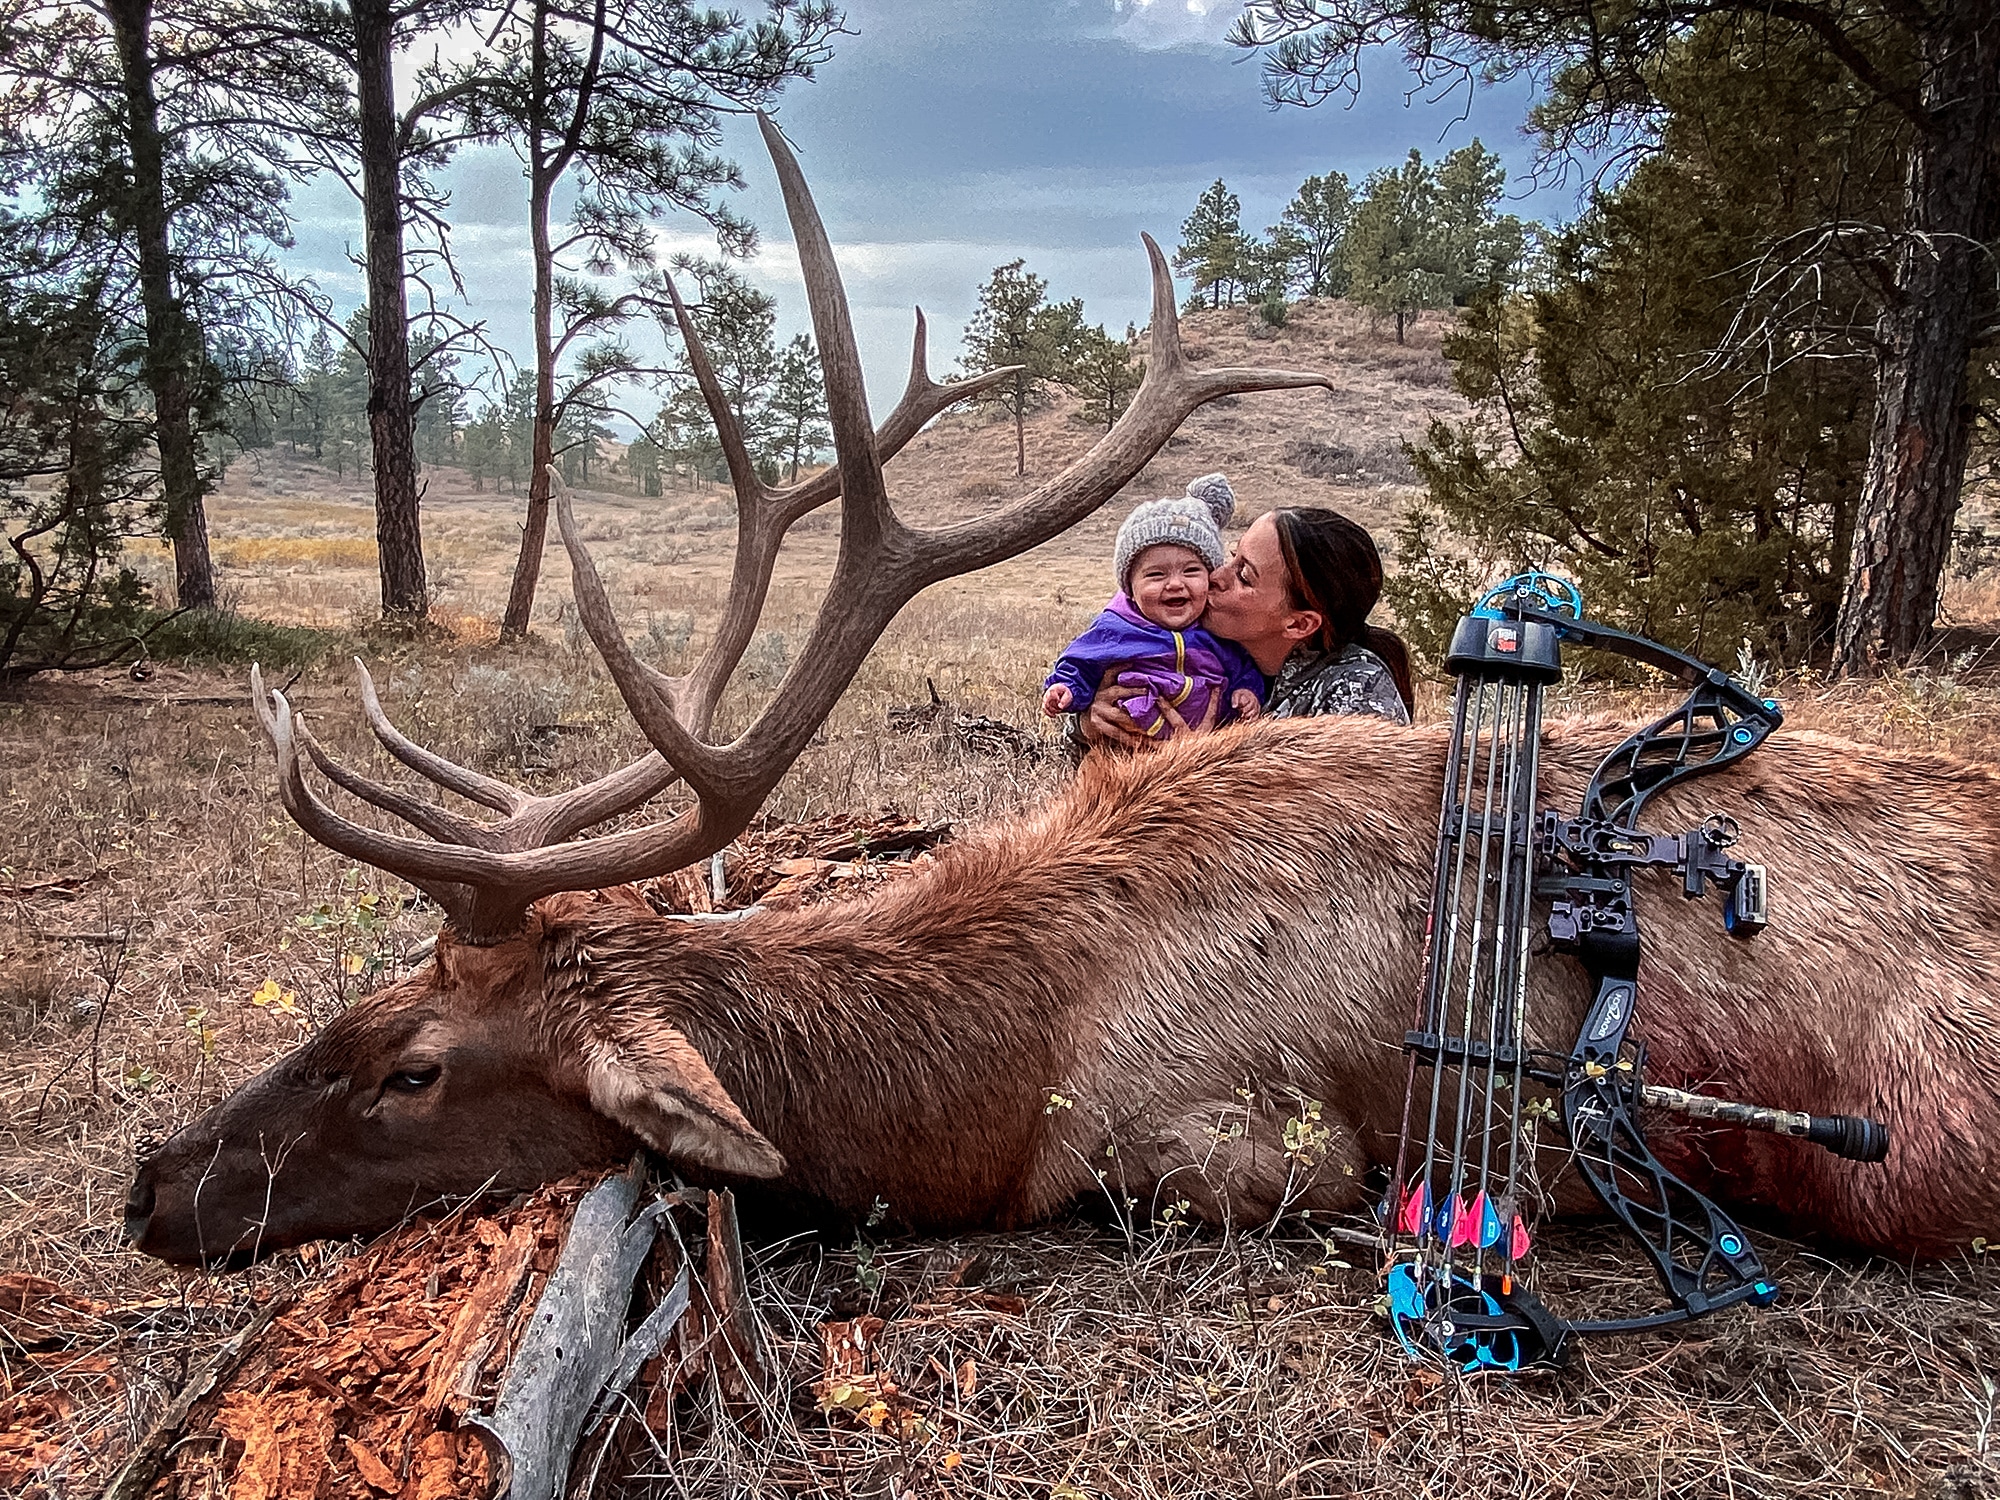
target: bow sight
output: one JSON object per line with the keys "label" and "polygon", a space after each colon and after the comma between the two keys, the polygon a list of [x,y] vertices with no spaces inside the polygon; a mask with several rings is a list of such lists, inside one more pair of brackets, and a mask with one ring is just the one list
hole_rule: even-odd
{"label": "bow sight", "polygon": [[[1767,1109],[1645,1084],[1643,1046],[1628,1036],[1637,1004],[1641,943],[1632,892],[1633,873],[1649,866],[1679,874],[1685,897],[1720,892],[1727,931],[1747,940],[1767,924],[1765,870],[1730,856],[1737,824],[1719,813],[1677,836],[1640,832],[1637,818],[1654,794],[1743,758],[1783,723],[1777,700],[1756,697],[1721,670],[1655,642],[1584,619],[1575,586],[1556,576],[1530,572],[1491,589],[1457,626],[1445,665],[1457,678],[1417,1025],[1404,1037],[1410,1075],[1395,1177],[1384,1205],[1390,1324],[1406,1349],[1469,1370],[1561,1363],[1569,1337],[1659,1327],[1744,1301],[1767,1306],[1779,1293],[1744,1233],[1721,1208],[1674,1176],[1652,1155],[1639,1125],[1643,1108],[1796,1136],[1858,1161],[1883,1160],[1888,1131],[1874,1120]],[[1559,1318],[1528,1286],[1534,1143],[1559,1119],[1577,1169],[1642,1247],[1671,1304],[1658,1312],[1594,1321]],[[1611,651],[1665,671],[1692,686],[1683,704],[1619,744],[1599,764],[1572,819],[1536,806],[1542,692],[1560,679],[1564,643]],[[1546,928],[1556,948],[1575,954],[1590,977],[1592,998],[1567,1052],[1537,1050],[1524,1038],[1531,903],[1547,900]]]}

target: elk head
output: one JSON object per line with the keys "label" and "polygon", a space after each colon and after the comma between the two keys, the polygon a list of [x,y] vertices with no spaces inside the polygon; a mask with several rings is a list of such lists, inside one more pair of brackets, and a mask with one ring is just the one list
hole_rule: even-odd
{"label": "elk head", "polygon": [[624,887],[598,896],[556,896],[528,914],[521,933],[483,947],[443,937],[425,968],[340,1015],[319,1034],[142,1161],[128,1205],[128,1237],[144,1252],[179,1263],[245,1261],[268,1249],[322,1236],[386,1227],[441,1196],[524,1189],[582,1168],[626,1159],[641,1143],[696,1172],[738,1178],[773,1178],[785,1167],[779,1152],[746,1120],[697,1049],[663,1016],[632,1017],[591,1010],[565,989],[564,972],[578,940],[574,923],[608,915],[592,907],[644,906]]}
{"label": "elk head", "polygon": [[[924,586],[1022,553],[1081,520],[1130,482],[1197,405],[1229,393],[1330,384],[1323,375],[1240,368],[1194,370],[1181,350],[1171,277],[1156,243],[1145,238],[1153,280],[1151,340],[1144,381],[1128,410],[1096,446],[1051,481],[988,514],[930,530],[909,525],[889,502],[881,466],[937,414],[1013,374],[1005,368],[945,386],[928,377],[921,311],[907,391],[879,430],[872,426],[849,314],[831,248],[798,166],[774,123],[761,120],[799,251],[824,376],[837,467],[789,489],[764,483],[684,305],[668,281],[672,309],[726,456],[739,508],[732,582],[715,636],[691,673],[669,678],[636,659],[621,630],[557,477],[554,499],[581,620],[654,752],[606,777],[555,796],[536,796],[448,761],[401,735],[384,715],[365,668],[359,672],[364,711],[376,736],[396,760],[441,787],[501,815],[484,822],[341,766],[312,739],[300,715],[252,669],[253,700],[276,755],[281,801],[292,818],[321,844],[421,887],[447,915],[434,964],[414,978],[359,1004],[320,1035],[173,1137],[139,1168],[127,1228],[138,1248],[176,1261],[240,1256],[328,1234],[380,1228],[437,1195],[530,1185],[629,1150],[636,1135],[679,1163],[742,1176],[774,1175],[782,1164],[692,1046],[660,1042],[640,1069],[574,1046],[553,1053],[533,1019],[553,962],[539,903],[559,892],[598,890],[677,869],[720,849],[741,832],[835,704],[890,619]],[[711,742],[713,711],[755,630],[782,537],[801,517],[838,496],[843,505],[835,571],[807,642],[764,711],[736,741]],[[382,832],[334,811],[305,780],[301,752],[334,784],[428,836]],[[696,796],[692,807],[662,822],[582,839],[579,833],[636,809],[678,779]]]}

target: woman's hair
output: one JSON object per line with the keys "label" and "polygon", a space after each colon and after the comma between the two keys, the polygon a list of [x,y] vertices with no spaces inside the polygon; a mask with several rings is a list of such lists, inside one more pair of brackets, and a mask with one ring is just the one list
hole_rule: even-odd
{"label": "woman's hair", "polygon": [[1291,607],[1319,613],[1323,621],[1319,643],[1331,652],[1356,642],[1377,655],[1388,669],[1405,706],[1414,714],[1414,690],[1408,649],[1399,636],[1386,629],[1368,624],[1366,618],[1380,597],[1383,573],[1379,552],[1370,534],[1354,521],[1330,509],[1315,507],[1282,507],[1273,512],[1279,543],[1287,567]]}

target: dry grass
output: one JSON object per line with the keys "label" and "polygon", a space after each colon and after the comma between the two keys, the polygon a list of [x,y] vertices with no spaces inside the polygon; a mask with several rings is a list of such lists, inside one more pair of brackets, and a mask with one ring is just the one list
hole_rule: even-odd
{"label": "dry grass", "polygon": [[[790,1398],[754,1440],[728,1422],[686,1422],[663,1437],[648,1495],[694,1496],[789,1493],[1041,1497],[1326,1496],[1701,1496],[1983,1494],[1996,1473],[1972,1457],[1992,1420],[2000,1268],[1988,1265],[1905,1268],[1828,1261],[1801,1247],[1764,1240],[1787,1299],[1765,1315],[1724,1316],[1674,1332],[1578,1346],[1564,1373],[1455,1379],[1405,1361],[1370,1309],[1378,1292],[1369,1255],[1299,1232],[1235,1236],[1115,1233],[1077,1224],[1039,1233],[832,1251],[813,1242],[773,1251],[752,1279],[753,1297],[783,1363]],[[886,1318],[877,1346],[911,1410],[879,1428],[815,1405],[823,1322],[872,1310]],[[1607,1228],[1561,1230],[1544,1248],[1557,1292],[1615,1308],[1638,1293],[1627,1252]],[[1974,1487],[1954,1492],[1934,1482],[1954,1466]]]}
{"label": "dry grass", "polygon": [[225,541],[215,549],[215,560],[223,570],[286,567],[349,569],[375,569],[378,561],[378,548],[372,540],[353,537],[276,537]]}
{"label": "dry grass", "polygon": [[[667,1494],[1242,1495],[1984,1495],[1996,1490],[1927,1488],[1942,1470],[1990,1454],[2000,1349],[2000,1272],[1985,1262],[1906,1269],[1772,1246],[1790,1298],[1780,1309],[1584,1350],[1565,1376],[1442,1385],[1405,1366],[1371,1315],[1367,1263],[1298,1231],[1234,1237],[1124,1234],[1082,1223],[1025,1235],[873,1246],[801,1241],[765,1253],[752,1290],[789,1367],[788,1403],[757,1442],[689,1411],[657,1488]],[[316,1252],[225,1279],[173,1273],[119,1248],[118,1218],[133,1151],[243,1082],[358,995],[398,975],[436,924],[396,883],[307,841],[280,812],[240,675],[168,666],[143,686],[117,675],[38,683],[0,710],[0,1270],[44,1274],[111,1308],[93,1342],[35,1354],[0,1340],[1,1425],[60,1395],[74,1407],[37,1494],[87,1494],[207,1348],[285,1280],[318,1274]],[[372,514],[361,484],[277,459],[237,470],[214,510],[219,556],[248,613],[353,631],[399,724],[447,754],[530,787],[569,785],[644,750],[578,630],[553,556],[534,642],[504,649],[493,642],[518,502],[433,474],[425,521],[447,632],[417,642],[360,633],[376,580],[339,550],[372,543]],[[890,737],[884,710],[924,699],[926,678],[962,707],[1044,732],[1032,705],[1047,660],[1102,602],[1119,502],[1026,558],[927,590],[894,625],[769,805],[774,821],[888,806],[915,818],[986,818],[1047,794],[1061,774],[1055,764],[975,759],[948,743]],[[1435,327],[1402,350],[1347,308],[1308,308],[1275,340],[1251,340],[1235,315],[1194,322],[1204,359],[1335,367],[1343,394],[1295,393],[1201,412],[1133,490],[1163,494],[1210,467],[1231,471],[1250,514],[1286,498],[1339,505],[1384,528],[1401,493],[1374,475],[1392,439],[1457,400],[1435,381]],[[721,598],[731,534],[725,498],[705,491],[650,500],[597,492],[579,509],[642,652],[670,669],[700,649]],[[1964,633],[1926,667],[1857,687],[1804,679],[1776,684],[1797,726],[2000,759],[2000,694],[1979,635]],[[966,515],[1042,479],[1093,436],[1060,410],[1037,419],[1028,480],[1011,477],[1011,431],[954,419],[919,437],[891,475],[916,516]],[[812,1407],[819,1321],[873,1307],[889,1318],[886,1352],[937,1433],[899,1440]],[[746,723],[802,643],[837,532],[818,517],[786,550],[764,623],[723,714],[725,731]],[[336,651],[290,689],[334,752],[383,772]],[[1616,1240],[1593,1228],[1558,1236],[1560,1263],[1582,1294],[1629,1302],[1646,1292]],[[968,1255],[968,1279],[1027,1299],[1023,1315],[931,1320],[911,1311]],[[1584,686],[1566,689],[1562,710],[1658,711],[1667,698]],[[1957,588],[1953,618],[1971,619],[1995,587],[1989,577]],[[937,1373],[976,1368],[976,1393]],[[1442,715],[1442,689],[1426,687],[1421,712]]]}

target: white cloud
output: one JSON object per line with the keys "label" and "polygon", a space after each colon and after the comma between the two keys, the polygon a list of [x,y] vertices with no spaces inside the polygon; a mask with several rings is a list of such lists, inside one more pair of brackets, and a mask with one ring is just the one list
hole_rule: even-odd
{"label": "white cloud", "polygon": [[1113,34],[1128,44],[1150,50],[1177,47],[1222,45],[1228,30],[1243,10],[1242,0],[1112,0],[1116,18]]}

